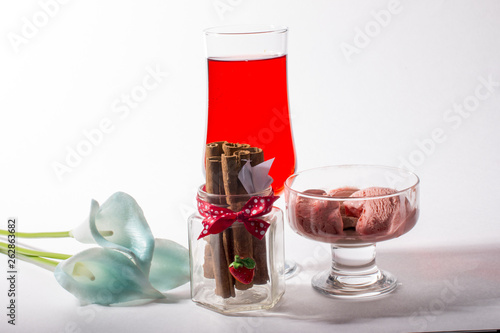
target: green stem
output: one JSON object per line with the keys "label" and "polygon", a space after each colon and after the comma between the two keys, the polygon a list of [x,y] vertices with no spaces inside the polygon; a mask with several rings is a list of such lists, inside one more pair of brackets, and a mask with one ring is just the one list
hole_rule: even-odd
{"label": "green stem", "polygon": [[[18,253],[16,253],[16,258],[20,259],[27,262],[32,263],[43,268],[47,269],[51,271],[54,271],[55,267],[59,264],[59,262],[52,260],[44,258],[33,256],[28,256]],[[7,251],[2,247],[0,247],[0,253],[2,253],[6,255],[8,255]]]}
{"label": "green stem", "polygon": [[0,235],[5,236],[12,235],[12,234],[16,236],[16,237],[27,238],[57,238],[70,237],[70,231],[56,232],[42,232],[30,233],[20,232],[10,233],[9,231],[0,229]]}
{"label": "green stem", "polygon": [[[56,259],[63,259],[63,260],[67,259],[71,257],[71,255],[57,253],[40,251],[31,250],[26,248],[21,247],[16,245],[14,249],[15,249],[16,252],[24,255],[34,257],[32,256],[39,257],[46,257]],[[3,252],[8,251],[9,249],[9,244],[2,242],[0,242],[0,248],[4,250]]]}
{"label": "green stem", "polygon": [[48,259],[34,256],[26,256],[21,254],[21,255],[18,256],[19,259],[29,262],[35,262],[41,264],[48,265],[54,267],[55,267],[60,263],[57,261]]}

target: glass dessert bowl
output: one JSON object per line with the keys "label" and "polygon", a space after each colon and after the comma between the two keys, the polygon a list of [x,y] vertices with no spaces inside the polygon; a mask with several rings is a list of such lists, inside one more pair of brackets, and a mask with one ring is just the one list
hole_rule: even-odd
{"label": "glass dessert bowl", "polygon": [[332,244],[332,263],[331,268],[314,276],[311,284],[316,290],[324,295],[341,298],[358,298],[382,295],[393,291],[397,285],[397,278],[390,273],[378,269],[375,258],[375,243],[398,237],[406,233],[415,226],[419,213],[419,178],[414,173],[401,169],[383,166],[363,165],[341,165],[316,168],[300,172],[289,177],[285,183],[285,195],[287,216],[291,228],[301,236],[314,240]]}

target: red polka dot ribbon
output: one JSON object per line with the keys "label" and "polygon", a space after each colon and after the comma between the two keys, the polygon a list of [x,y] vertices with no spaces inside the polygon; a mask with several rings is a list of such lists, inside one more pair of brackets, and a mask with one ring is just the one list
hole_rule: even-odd
{"label": "red polka dot ribbon", "polygon": [[270,224],[262,219],[258,218],[267,214],[271,211],[273,204],[280,196],[254,196],[247,202],[239,212],[234,212],[229,209],[216,206],[208,203],[197,196],[198,210],[201,215],[205,217],[201,224],[205,227],[198,238],[199,239],[211,234],[218,234],[231,226],[234,222],[238,221],[242,222],[249,233],[261,240],[264,236]]}

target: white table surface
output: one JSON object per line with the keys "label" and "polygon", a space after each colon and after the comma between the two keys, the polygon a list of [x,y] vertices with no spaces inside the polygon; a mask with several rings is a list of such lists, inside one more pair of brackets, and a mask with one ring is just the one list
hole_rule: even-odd
{"label": "white table surface", "polygon": [[204,332],[298,332],[305,331],[332,332],[412,332],[454,330],[490,329],[499,327],[500,295],[498,273],[500,269],[500,245],[486,244],[418,247],[392,246],[388,243],[379,245],[378,258],[379,266],[397,275],[400,283],[396,291],[380,299],[361,301],[334,300],[320,295],[311,288],[310,279],[313,274],[329,267],[329,249],[318,245],[297,241],[296,246],[314,255],[296,257],[300,270],[297,275],[287,281],[286,292],[279,304],[273,310],[225,316],[196,305],[190,300],[189,286],[185,285],[167,293],[167,299],[163,302],[134,307],[107,307],[96,305],[80,306],[74,297],[58,286],[51,274],[31,265],[21,265],[19,269],[17,324],[15,330],[3,321],[2,325],[7,331],[72,332],[189,332],[197,330]]}
{"label": "white table surface", "polygon": [[[26,263],[19,263],[16,327],[7,324],[7,280],[0,278],[0,332],[406,332],[500,328],[500,223],[498,219],[500,147],[500,1],[493,1],[321,1],[240,1],[230,0],[160,1],[71,1],[52,8],[52,16],[30,35],[23,27],[44,9],[35,0],[0,3],[0,153],[0,228],[5,229],[8,216],[18,217],[18,231],[54,231],[71,229],[87,216],[91,197],[102,203],[116,190],[133,194],[143,209],[156,237],[169,238],[187,246],[186,218],[193,209],[194,189],[203,182],[201,159],[206,110],[206,73],[202,29],[211,26],[242,23],[275,23],[289,26],[288,82],[298,170],[327,165],[358,163],[406,166],[421,177],[421,214],[415,229],[400,238],[377,244],[378,265],[399,277],[400,286],[389,296],[372,301],[340,301],[318,295],[310,286],[310,275],[329,267],[329,246],[303,239],[286,227],[286,256],[297,261],[301,271],[287,282],[287,290],[281,302],[271,311],[226,317],[195,305],[190,299],[188,284],[168,293],[166,302],[134,307],[79,306],[78,300],[59,286],[50,272]],[[114,127],[71,171],[58,178],[53,163],[64,163],[67,153],[85,139],[84,133],[98,127],[102,119],[110,119]],[[141,83],[149,67],[168,73],[146,99],[125,115],[112,112],[115,101]],[[25,242],[49,251],[75,253],[87,247],[69,239],[52,240],[29,240]],[[395,8],[386,25],[373,33],[367,45],[359,45],[359,31],[376,24],[375,16]],[[0,257],[0,276],[6,276],[6,257]],[[356,53],[345,55],[345,45],[358,46]],[[22,44],[12,44],[13,35],[24,37]]]}

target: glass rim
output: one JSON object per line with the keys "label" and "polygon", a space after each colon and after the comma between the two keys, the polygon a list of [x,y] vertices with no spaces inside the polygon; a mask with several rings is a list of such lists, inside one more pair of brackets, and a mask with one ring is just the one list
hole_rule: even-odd
{"label": "glass rim", "polygon": [[197,194],[212,198],[247,198],[249,199],[254,196],[265,196],[274,195],[274,191],[272,190],[272,186],[270,186],[263,190],[259,192],[243,194],[225,195],[227,194],[215,194],[209,193],[204,190],[205,184],[200,185],[198,188]]}
{"label": "glass rim", "polygon": [[259,24],[239,24],[237,25],[216,26],[204,29],[203,32],[207,35],[246,35],[269,34],[275,34],[286,33],[289,27],[281,25]]}
{"label": "glass rim", "polygon": [[[380,199],[395,197],[412,189],[417,188],[420,182],[420,178],[414,173],[406,169],[395,167],[379,165],[359,164],[347,164],[345,165],[334,165],[312,168],[301,171],[290,176],[285,180],[284,185],[286,190],[297,194],[302,197],[332,201],[362,201]],[[303,191],[299,191],[292,188],[290,182],[298,176],[304,173],[322,169],[335,168],[356,168],[354,167],[384,169],[388,171],[398,172],[400,174],[406,174],[415,177],[416,181],[410,186],[406,187],[391,194],[365,197],[344,197],[340,196],[336,197],[332,197],[323,195],[308,194]]]}

